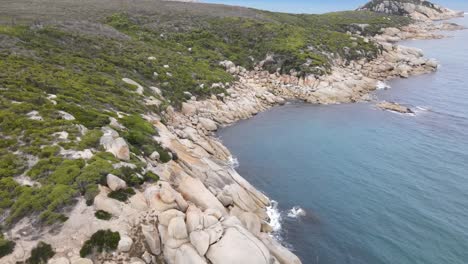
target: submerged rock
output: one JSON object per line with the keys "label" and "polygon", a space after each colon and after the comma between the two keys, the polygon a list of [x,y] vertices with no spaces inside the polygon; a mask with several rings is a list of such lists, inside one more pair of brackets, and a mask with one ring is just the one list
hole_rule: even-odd
{"label": "submerged rock", "polygon": [[380,108],[380,109],[392,111],[405,114],[414,113],[410,108],[406,107],[396,103],[390,102],[380,102],[382,103],[378,103],[376,106]]}

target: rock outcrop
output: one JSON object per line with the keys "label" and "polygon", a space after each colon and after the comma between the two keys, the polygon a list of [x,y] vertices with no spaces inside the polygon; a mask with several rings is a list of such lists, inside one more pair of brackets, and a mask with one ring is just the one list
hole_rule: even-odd
{"label": "rock outcrop", "polygon": [[406,114],[410,114],[414,112],[408,107],[398,104],[393,102],[381,102],[376,105],[376,106],[381,109],[391,111]]}
{"label": "rock outcrop", "polygon": [[366,10],[381,13],[396,15],[407,16],[413,19],[418,20],[439,20],[448,19],[456,17],[463,16],[463,12],[454,11],[449,9],[432,3],[428,1],[422,0],[373,0],[357,10]]}
{"label": "rock outcrop", "polygon": [[111,153],[117,158],[123,160],[129,160],[130,158],[130,151],[128,145],[125,140],[121,137],[119,135],[116,131],[109,127],[105,127],[102,129],[104,134],[103,135],[100,140],[100,144],[104,147],[105,150]]}

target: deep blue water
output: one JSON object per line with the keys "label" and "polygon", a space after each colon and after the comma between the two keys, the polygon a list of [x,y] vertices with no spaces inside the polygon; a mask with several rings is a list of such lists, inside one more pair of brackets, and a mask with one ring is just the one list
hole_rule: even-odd
{"label": "deep blue water", "polygon": [[[282,237],[295,251],[304,263],[335,263],[468,264],[468,35],[468,30],[450,33],[455,37],[439,40],[411,41],[403,44],[422,48],[427,56],[435,58],[443,65],[437,73],[389,82],[392,88],[375,94],[379,99],[392,100],[417,108],[422,107],[414,117],[375,109],[372,103],[347,104],[328,106],[293,104],[274,108],[249,120],[242,121],[219,132],[220,137],[240,162],[238,170],[244,177],[278,203],[282,214]],[[307,216],[296,219],[288,217],[286,212],[294,206],[299,206],[307,212]],[[468,25],[468,19],[459,19],[458,22]]]}

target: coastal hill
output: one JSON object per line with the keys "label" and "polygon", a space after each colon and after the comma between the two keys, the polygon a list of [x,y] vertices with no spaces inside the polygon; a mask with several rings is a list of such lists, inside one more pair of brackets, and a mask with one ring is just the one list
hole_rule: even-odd
{"label": "coastal hill", "polygon": [[411,25],[411,18],[367,11],[352,11],[315,15],[278,13],[225,5],[147,0],[3,0],[0,10],[0,232],[0,263],[11,264],[19,262],[34,263],[65,263],[78,264],[101,263],[211,263],[215,264],[246,263],[272,264],[301,263],[298,257],[275,240],[267,209],[271,204],[269,199],[240,176],[232,167],[232,156],[214,134],[218,128],[252,116],[288,99],[297,99],[317,103],[355,102],[367,96],[380,80],[434,71],[438,63],[424,58],[421,51],[392,44],[403,37],[433,37],[425,27],[423,34]]}
{"label": "coastal hill", "polygon": [[458,16],[463,16],[463,12],[458,12],[435,4],[428,1],[422,0],[372,0],[357,10],[364,10],[376,12],[381,13],[405,16],[408,16],[416,20],[439,20],[452,18]]}

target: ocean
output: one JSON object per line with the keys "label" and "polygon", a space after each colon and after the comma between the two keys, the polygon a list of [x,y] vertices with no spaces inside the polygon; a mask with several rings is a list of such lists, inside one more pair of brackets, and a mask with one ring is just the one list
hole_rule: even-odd
{"label": "ocean", "polygon": [[[463,264],[468,262],[468,30],[445,33],[453,37],[437,40],[406,41],[401,44],[422,49],[427,57],[436,58],[441,64],[439,71],[431,74],[389,81],[390,89],[377,91],[372,95],[380,100],[396,101],[415,110],[415,115],[405,115],[377,109],[373,103],[362,103],[325,106],[295,103],[277,107],[219,131],[218,135],[239,161],[238,172],[278,204],[270,210],[276,230],[275,235],[298,255],[305,264],[334,263]],[[468,26],[468,19],[461,18],[453,21]]]}

